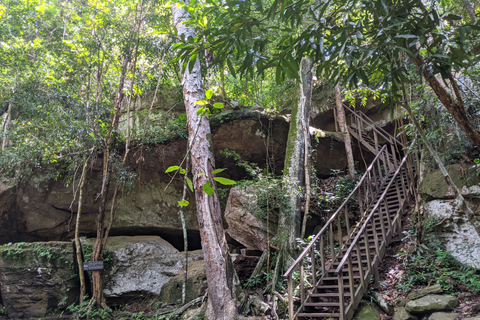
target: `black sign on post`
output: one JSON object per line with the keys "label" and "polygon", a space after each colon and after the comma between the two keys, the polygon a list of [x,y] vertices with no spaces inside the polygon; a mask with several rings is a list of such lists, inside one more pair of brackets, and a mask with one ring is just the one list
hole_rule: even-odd
{"label": "black sign on post", "polygon": [[84,271],[94,271],[103,270],[104,268],[104,266],[103,261],[98,261],[96,262],[84,262],[83,265]]}

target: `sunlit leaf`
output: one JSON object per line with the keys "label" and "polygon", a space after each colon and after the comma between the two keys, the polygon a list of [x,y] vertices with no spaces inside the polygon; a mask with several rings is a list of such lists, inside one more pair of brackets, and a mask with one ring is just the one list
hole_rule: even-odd
{"label": "sunlit leaf", "polygon": [[207,99],[211,99],[213,95],[213,91],[210,89],[206,91],[205,94],[205,95]]}
{"label": "sunlit leaf", "polygon": [[214,180],[223,185],[235,185],[236,183],[236,181],[229,179],[221,177],[214,177]]}
{"label": "sunlit leaf", "polygon": [[212,172],[212,174],[217,174],[224,171],[225,170],[227,169],[223,168],[220,168],[222,169],[217,169]]}
{"label": "sunlit leaf", "polygon": [[193,193],[193,184],[190,178],[186,177],[186,181],[189,188]]}
{"label": "sunlit leaf", "polygon": [[178,170],[179,169],[181,168],[178,166],[170,166],[170,168],[169,166],[165,172],[166,173],[167,173]]}
{"label": "sunlit leaf", "polygon": [[207,195],[211,195],[213,194],[215,189],[214,186],[211,185],[210,181],[206,181],[208,182],[202,186],[202,188]]}
{"label": "sunlit leaf", "polygon": [[189,205],[189,201],[185,200],[180,200],[182,201],[178,201],[179,206],[183,207],[187,207]]}

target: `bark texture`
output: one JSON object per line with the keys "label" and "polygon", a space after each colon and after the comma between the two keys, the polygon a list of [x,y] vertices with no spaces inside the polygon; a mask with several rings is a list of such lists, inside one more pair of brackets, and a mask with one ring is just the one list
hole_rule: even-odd
{"label": "bark texture", "polygon": [[342,100],[341,92],[340,87],[340,83],[335,86],[336,101],[337,115],[337,119],[340,130],[342,132],[344,139],[345,149],[347,157],[348,169],[349,173],[349,177],[353,180],[355,176],[355,172],[353,154],[350,136],[346,126],[345,118]]}
{"label": "bark texture", "polygon": [[285,194],[288,196],[287,205],[280,214],[277,237],[281,239],[279,246],[284,251],[284,257],[287,258],[285,254],[291,254],[295,247],[296,239],[300,234],[301,209],[300,204],[301,199],[299,189],[305,187],[305,159],[308,154],[309,144],[310,139],[304,137],[309,134],[309,118],[312,92],[313,76],[313,57],[304,57],[301,62],[299,73],[300,77],[299,98],[297,105],[293,106],[287,143],[284,172],[284,184]]}
{"label": "bark texture", "polygon": [[465,8],[469,15],[472,23],[476,23],[477,21],[477,17],[476,17],[474,9],[472,5],[469,1],[470,0],[462,0]]}
{"label": "bark texture", "polygon": [[[198,105],[193,103],[204,98],[204,94],[202,86],[202,77],[198,57],[191,72],[187,69],[181,74],[189,137],[189,145],[191,145],[191,169],[193,177],[198,222],[207,278],[208,292],[207,318],[212,319],[234,319],[238,314],[237,308],[236,289],[238,282],[228,249],[222,224],[220,204],[216,188],[212,195],[208,195],[202,188],[208,181],[215,186],[212,173],[215,165],[210,138],[211,134],[208,118],[197,116]],[[172,10],[174,23],[179,35],[183,35],[187,38],[195,34],[193,28],[185,26],[182,22],[188,18],[188,14],[180,7],[173,3]]]}

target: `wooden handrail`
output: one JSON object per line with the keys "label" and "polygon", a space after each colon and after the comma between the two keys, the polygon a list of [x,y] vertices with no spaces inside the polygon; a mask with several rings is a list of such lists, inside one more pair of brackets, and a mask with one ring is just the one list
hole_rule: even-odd
{"label": "wooden handrail", "polygon": [[286,278],[288,278],[295,268],[303,259],[308,253],[315,244],[320,237],[324,234],[329,226],[338,216],[347,204],[349,200],[353,197],[367,177],[372,170],[374,166],[379,159],[383,152],[386,152],[387,146],[383,146],[372,162],[369,166],[364,174],[359,181],[356,186],[342,204],[330,218],[325,224],[318,234],[316,235],[299,256],[286,272],[283,276]]}
{"label": "wooden handrail", "polygon": [[334,272],[338,275],[341,271],[348,259],[349,259],[354,248],[357,244],[359,240],[365,229],[388,192],[395,179],[400,172],[407,159],[409,155],[407,154],[402,160],[400,165],[395,172],[392,178],[377,202],[364,222],[362,226],[358,231],[356,236],[349,247],[345,253],[343,258]]}
{"label": "wooden handrail", "polygon": [[382,136],[382,137],[390,143],[393,143],[392,138],[395,142],[395,143],[403,147],[404,147],[402,143],[394,137],[393,137],[386,131],[382,128],[381,127],[377,127],[375,124],[368,116],[362,117],[359,116],[356,111],[353,110],[344,104],[343,105],[344,109],[345,109],[353,115],[355,116],[368,125],[372,127],[372,129]]}
{"label": "wooden handrail", "polygon": [[[399,175],[409,159],[409,155],[405,155],[401,161],[396,157],[397,151],[393,143],[397,143],[402,147],[405,146],[382,129],[378,130],[370,119],[345,107],[352,115],[352,121],[356,122],[359,136],[361,140],[363,129],[366,125],[373,127],[376,156],[351,192],[293,263],[283,276],[288,279],[288,299],[289,319],[294,319],[298,315],[304,317],[309,314],[307,310],[315,303],[309,300],[310,294],[306,294],[304,263],[311,263],[312,275],[313,293],[322,288],[322,280],[329,271],[337,275],[340,319],[350,320],[354,312],[367,288],[367,284],[370,276],[374,275],[377,282],[378,278],[377,267],[395,231],[401,229],[401,214],[404,209],[406,196],[412,193],[407,185],[409,178],[405,183],[403,175]],[[349,224],[349,209],[348,202],[356,195],[362,219],[352,229]],[[300,308],[295,312],[294,308],[293,285],[293,271],[300,266]],[[401,207],[392,215],[386,195],[390,192],[393,184]],[[345,301],[343,272],[348,272],[347,279],[349,284],[350,298]],[[374,249],[370,250],[369,240],[370,236],[367,232],[367,227],[373,224]],[[360,237],[364,237],[367,266],[363,265]],[[358,264],[360,283],[353,283],[357,276],[353,271],[354,265]],[[378,143],[378,136],[384,137],[388,143],[381,147]],[[317,243],[321,258],[319,262],[315,256]],[[378,223],[373,217],[378,211],[379,215]],[[343,238],[345,228],[349,237]],[[335,270],[335,263],[341,261]],[[348,271],[343,269],[348,263]],[[355,260],[354,250],[358,254]],[[397,181],[400,176],[402,181]],[[311,258],[304,261],[306,257]]]}

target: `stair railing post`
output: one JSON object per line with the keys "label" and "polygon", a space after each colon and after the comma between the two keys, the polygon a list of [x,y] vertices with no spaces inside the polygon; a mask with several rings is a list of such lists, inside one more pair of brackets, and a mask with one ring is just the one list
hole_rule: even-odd
{"label": "stair railing post", "polygon": [[370,275],[372,275],[372,263],[370,247],[368,236],[366,229],[366,227],[363,232],[364,239],[365,243],[365,247],[367,259],[367,267]]}
{"label": "stair railing post", "polygon": [[[385,177],[387,174],[387,168],[389,168],[390,170],[391,166],[388,157],[388,148],[385,148],[383,153],[382,154],[381,161],[382,159],[384,169],[385,171]],[[388,171],[390,171],[389,169]]]}
{"label": "stair railing post", "polygon": [[312,268],[312,283],[314,287],[316,286],[317,282],[317,274],[316,276],[317,269],[316,264],[317,264],[315,252],[315,246],[312,246],[311,251]]}
{"label": "stair railing post", "polygon": [[[379,241],[377,229],[377,223],[376,223],[374,218],[370,221],[372,221],[373,229],[374,240],[376,256],[379,257],[380,257],[380,254]],[[380,209],[376,209],[379,211],[379,217],[380,215]],[[378,262],[378,257],[377,260]]]}
{"label": "stair railing post", "polygon": [[[374,264],[372,261],[372,265],[373,269],[372,270],[374,274],[374,284],[375,288],[378,285],[379,281],[379,276],[377,268],[377,264],[379,264],[380,252],[379,241],[378,237],[377,228],[374,217],[373,218],[372,220],[374,239],[375,251],[376,259],[374,256],[375,262]],[[380,211],[378,208],[377,211],[378,209],[380,213]]]}
{"label": "stair railing post", "polygon": [[[377,177],[377,170],[379,171],[381,171],[380,170],[379,166],[377,169],[374,167],[372,169],[373,176],[373,180],[371,182],[372,192],[372,196],[376,194],[379,188],[379,184],[380,184],[379,180]],[[378,162],[377,163],[378,165]]]}
{"label": "stair railing post", "polygon": [[340,320],[344,320],[345,318],[345,309],[344,296],[343,277],[343,272],[342,270],[337,274],[338,280],[339,296]]}
{"label": "stair railing post", "polygon": [[302,306],[305,301],[305,294],[304,277],[304,269],[303,260],[300,264],[300,291],[301,304]]}
{"label": "stair railing post", "polygon": [[340,251],[343,244],[343,240],[341,220],[341,216],[339,213],[337,221],[338,237],[338,238],[340,249],[339,249]]}
{"label": "stair railing post", "polygon": [[[349,218],[348,209],[348,205],[346,205],[345,208],[344,212],[345,220],[347,235],[350,235],[350,227]],[[358,200],[361,201],[361,199]]]}
{"label": "stair railing post", "polygon": [[388,226],[388,227],[390,231],[394,230],[392,228],[391,216],[390,211],[388,208],[388,203],[386,197],[385,197],[383,201],[384,204],[386,209],[386,214]]}
{"label": "stair railing post", "polygon": [[382,172],[381,165],[380,161],[377,161],[377,167],[379,174],[379,178],[382,183],[383,181],[383,177],[384,179],[383,175],[384,176]]}
{"label": "stair railing post", "polygon": [[366,196],[365,198],[366,193],[364,190],[364,186],[365,182],[361,182],[363,183],[359,186],[357,193],[358,194],[358,198],[357,200],[359,204],[360,211],[360,215],[363,216],[364,211],[364,207],[363,206],[366,201],[365,200]]}
{"label": "stair railing post", "polygon": [[[359,244],[359,242],[357,242],[356,245],[356,249],[358,260],[358,264],[360,276],[360,283],[362,287],[362,292],[363,292],[367,291],[364,289],[366,289],[364,281],[364,272],[362,260],[361,251]],[[367,260],[367,265],[369,260],[368,258],[369,254],[370,253],[366,252]]]}
{"label": "stair railing post", "polygon": [[329,239],[330,249],[332,261],[332,263],[334,259],[336,254],[335,253],[334,241],[333,232],[333,223],[331,223],[329,227]]}
{"label": "stair railing post", "polygon": [[288,277],[288,300],[289,318],[291,320],[293,320],[294,315],[293,298],[293,286],[292,273],[290,273]]}
{"label": "stair railing post", "polygon": [[[348,262],[348,266],[349,284],[351,298],[351,302],[352,308],[355,308],[355,301],[356,299],[354,281],[353,267],[352,265],[351,256],[349,256],[347,262]],[[359,258],[361,262],[361,257],[359,257]]]}
{"label": "stair railing post", "polygon": [[[386,227],[385,223],[384,214],[387,214],[388,216],[388,207],[386,206],[385,199],[383,199],[382,202],[383,206],[381,204],[379,207],[379,215],[381,227],[381,232],[383,237],[383,241],[386,242],[386,230],[385,232]],[[382,210],[382,206],[384,209],[385,210]]]}
{"label": "stair railing post", "polygon": [[394,168],[393,172],[394,171],[398,168],[399,164],[399,160],[398,162],[397,159],[395,147],[393,144],[390,144],[391,151],[394,164]]}
{"label": "stair railing post", "polygon": [[325,273],[325,262],[326,260],[324,248],[324,236],[322,235],[321,234],[319,244],[320,248],[321,262],[321,271],[322,277]]}
{"label": "stair railing post", "polygon": [[375,150],[378,152],[379,150],[379,145],[377,131],[375,130],[371,130],[373,131],[374,139]]}

